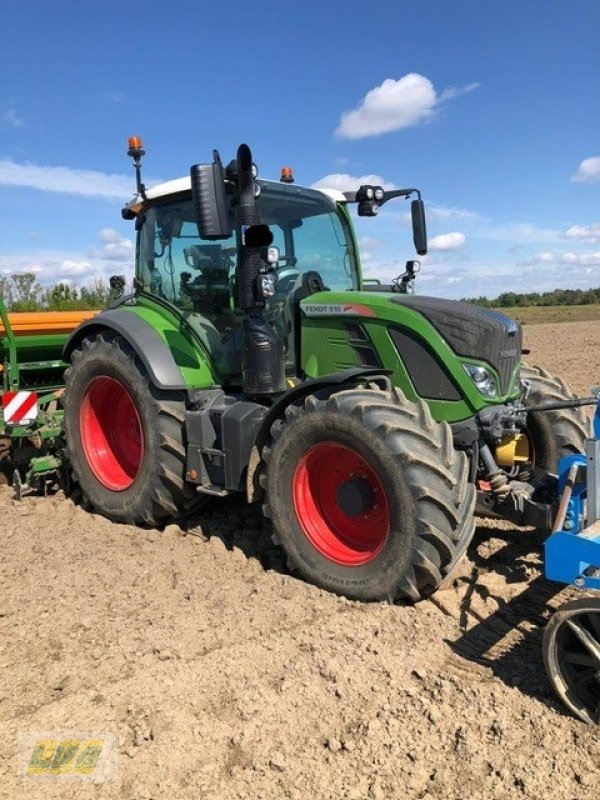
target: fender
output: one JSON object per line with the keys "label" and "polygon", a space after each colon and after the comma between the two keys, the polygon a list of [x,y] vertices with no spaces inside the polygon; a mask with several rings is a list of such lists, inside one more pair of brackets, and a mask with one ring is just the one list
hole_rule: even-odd
{"label": "fender", "polygon": [[320,390],[341,388],[348,384],[352,385],[368,379],[384,378],[389,385],[389,376],[393,371],[374,367],[355,367],[331,374],[312,379],[308,379],[289,389],[279,397],[262,419],[255,438],[248,466],[246,487],[248,503],[257,499],[258,493],[258,486],[257,479],[260,471],[261,455],[262,450],[268,438],[270,429],[275,421],[283,415],[287,407]]}
{"label": "fender", "polygon": [[[172,350],[154,328],[134,311],[122,310],[108,310],[81,324],[70,336],[63,351],[63,360],[69,363],[72,354],[86,337],[108,330],[114,331],[123,337],[135,351],[144,365],[152,382],[157,388],[167,390],[185,390],[190,388],[190,382],[186,380],[181,366],[186,366],[194,371],[206,371],[195,353],[185,353],[186,359],[184,364],[177,363]],[[214,383],[208,376],[205,380],[193,381],[198,385],[210,385]]]}

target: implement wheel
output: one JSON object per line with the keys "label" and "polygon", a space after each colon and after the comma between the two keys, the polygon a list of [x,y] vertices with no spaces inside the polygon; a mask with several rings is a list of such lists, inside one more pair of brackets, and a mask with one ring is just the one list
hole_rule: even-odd
{"label": "implement wheel", "polygon": [[352,389],[325,396],[310,395],[302,405],[288,407],[285,419],[274,423],[271,440],[262,452],[266,467],[261,483],[266,490],[265,514],[272,519],[276,540],[286,552],[289,564],[309,581],[328,590],[359,600],[418,600],[432,593],[447,577],[464,554],[473,533],[474,487],[468,483],[466,457],[453,449],[450,427],[434,422],[425,403],[411,403],[397,390],[385,392],[371,389]]}
{"label": "implement wheel", "polygon": [[184,400],[181,393],[160,391],[153,386],[141,361],[125,340],[112,332],[104,332],[92,338],[84,340],[80,349],[75,350],[65,376],[67,388],[64,397],[64,428],[68,452],[74,475],[86,499],[94,510],[115,521],[155,526],[188,513],[200,501],[193,487],[185,483]]}
{"label": "implement wheel", "polygon": [[[591,429],[589,420],[580,407],[559,410],[528,412],[526,430],[533,452],[533,464],[536,471],[543,474],[556,473],[559,460],[563,456],[584,452],[584,440],[590,436]],[[521,379],[530,382],[530,390],[524,404],[531,406],[554,402],[569,401],[577,397],[562,380],[539,367],[523,365],[521,369]]]}
{"label": "implement wheel", "polygon": [[600,598],[589,597],[576,600],[564,605],[553,615],[544,633],[543,646],[543,656],[547,674],[558,696],[571,712],[588,724],[600,724]]}

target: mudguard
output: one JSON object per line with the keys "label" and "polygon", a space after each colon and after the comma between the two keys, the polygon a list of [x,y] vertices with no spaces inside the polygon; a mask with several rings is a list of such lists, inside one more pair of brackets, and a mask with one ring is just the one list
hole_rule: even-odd
{"label": "mudguard", "polygon": [[356,367],[315,378],[305,380],[290,388],[275,401],[263,419],[255,440],[255,445],[261,448],[268,437],[271,426],[277,418],[283,415],[286,407],[317,391],[331,387],[339,387],[345,384],[359,382],[366,379],[390,375],[392,371],[380,368],[368,367]]}
{"label": "mudguard", "polygon": [[116,309],[105,311],[80,325],[71,335],[66,344],[63,353],[63,360],[68,363],[72,354],[86,337],[108,329],[114,331],[123,337],[133,348],[144,365],[153,384],[158,388],[166,390],[185,390],[191,388],[203,388],[214,384],[208,365],[201,359],[188,340],[183,337],[179,331],[161,329],[160,333],[151,323],[140,316],[135,310]]}

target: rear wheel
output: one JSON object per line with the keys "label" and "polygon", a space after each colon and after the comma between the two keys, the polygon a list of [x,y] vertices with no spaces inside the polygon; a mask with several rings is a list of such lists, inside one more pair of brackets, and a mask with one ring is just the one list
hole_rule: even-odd
{"label": "rear wheel", "polygon": [[543,653],[546,672],[558,696],[571,711],[586,723],[600,724],[600,598],[583,598],[564,605],[554,614],[546,628],[543,641]]}
{"label": "rear wheel", "polygon": [[110,331],[83,341],[80,349],[75,350],[65,376],[67,388],[64,397],[64,429],[72,470],[85,498],[95,510],[116,521],[141,524],[156,525],[189,512],[200,502],[194,488],[185,482],[184,399],[180,393],[160,391],[154,387],[137,355],[123,338]]}
{"label": "rear wheel", "polygon": [[410,404],[398,390],[387,392],[365,389],[353,389],[322,397],[310,395],[301,406],[290,406],[285,419],[274,423],[271,441],[262,453],[267,468],[262,480],[267,496],[264,513],[272,519],[276,537],[288,556],[289,564],[311,582],[331,591],[359,600],[393,600],[404,598],[415,601],[432,593],[449,574],[464,553],[474,531],[474,487],[468,484],[466,457],[453,449],[450,427],[434,422],[425,403]]}
{"label": "rear wheel", "polygon": [[[553,411],[528,412],[526,432],[533,452],[534,469],[540,473],[556,473],[558,463],[563,456],[584,452],[584,440],[590,436],[590,423],[581,408],[569,408]],[[569,401],[577,397],[562,380],[539,367],[523,365],[521,369],[521,379],[530,383],[530,390],[523,405],[532,406],[548,403]]]}
{"label": "rear wheel", "polygon": [[12,466],[10,458],[11,444],[9,439],[4,437],[0,437],[0,485],[8,485],[10,482],[10,475],[12,472]]}

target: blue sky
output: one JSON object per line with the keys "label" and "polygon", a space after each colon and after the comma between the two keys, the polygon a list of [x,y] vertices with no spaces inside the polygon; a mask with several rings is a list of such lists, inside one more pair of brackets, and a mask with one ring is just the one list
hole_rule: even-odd
{"label": "blue sky", "polygon": [[[396,186],[420,186],[427,205],[431,249],[418,279],[418,291],[451,297],[553,288],[600,286],[600,4],[595,0],[532,1],[441,0],[358,2],[192,2],[127,4],[113,0],[33,0],[25,4],[3,4],[0,25],[0,274],[34,267],[43,283],[64,279],[87,282],[91,277],[131,271],[134,230],[120,219],[120,207],[131,197],[135,176],[125,153],[127,135],[140,134],[146,144],[145,175],[147,184],[187,174],[191,163],[210,160],[213,146],[229,161],[241,140],[250,143],[262,176],[278,178],[280,165],[292,164],[299,183],[350,187],[369,174]],[[406,218],[407,204],[396,200],[378,218],[360,221],[359,230],[367,274],[391,278],[413,254]]]}

